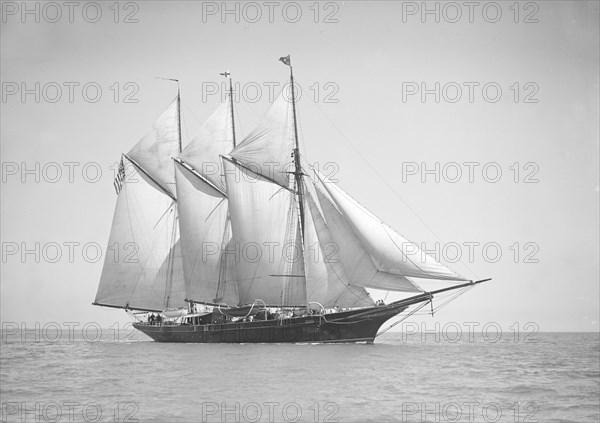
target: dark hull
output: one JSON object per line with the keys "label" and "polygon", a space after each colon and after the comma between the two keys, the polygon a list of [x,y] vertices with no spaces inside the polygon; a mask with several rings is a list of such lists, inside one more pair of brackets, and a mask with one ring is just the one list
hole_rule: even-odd
{"label": "dark hull", "polygon": [[372,343],[380,327],[388,320],[406,309],[408,305],[402,304],[389,304],[391,305],[320,315],[314,315],[278,320],[259,320],[251,322],[234,322],[218,324],[192,325],[179,324],[153,325],[135,322],[134,327],[158,342],[207,343],[324,343],[347,342],[363,342]]}

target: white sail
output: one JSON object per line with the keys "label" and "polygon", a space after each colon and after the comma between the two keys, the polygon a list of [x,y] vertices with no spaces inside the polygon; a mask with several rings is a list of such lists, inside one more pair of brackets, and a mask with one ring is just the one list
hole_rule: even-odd
{"label": "white sail", "polygon": [[270,305],[306,305],[305,282],[303,274],[295,274],[299,267],[286,255],[297,246],[297,230],[298,220],[294,196],[292,192],[225,158],[223,160],[226,178],[232,228],[232,239],[229,252],[235,256],[233,279],[238,285],[240,304],[249,304],[259,299]]}
{"label": "white sail", "polygon": [[215,186],[222,192],[226,191],[220,155],[229,153],[233,148],[233,135],[231,121],[231,115],[230,102],[228,101],[221,104],[213,114],[203,125],[196,136],[188,143],[179,156],[179,158],[194,168],[194,170]]}
{"label": "white sail", "polygon": [[196,175],[183,164],[176,162],[176,177],[179,219],[179,225],[181,232],[181,243],[183,251],[183,266],[187,299],[199,302],[238,304],[237,287],[235,283],[225,281],[223,262],[227,258],[222,256],[224,247],[229,241],[228,205],[226,197],[218,190],[214,188]]}
{"label": "white sail", "polygon": [[305,207],[305,259],[307,300],[311,302],[318,302],[326,308],[332,308],[336,306],[344,308],[360,307],[374,305],[373,301],[363,287],[350,284],[337,252],[337,245],[333,240],[326,223],[313,198],[311,193],[306,190],[305,195],[307,207]]}
{"label": "white sail", "polygon": [[283,89],[257,125],[231,153],[232,157],[257,173],[273,180],[287,188],[289,184],[289,172],[293,170],[293,160],[291,156],[295,145],[293,124],[292,103]]}
{"label": "white sail", "polygon": [[133,176],[125,181],[118,196],[105,260],[95,302],[101,305],[138,309],[159,310],[169,307],[177,307],[184,306],[185,293],[175,205],[171,198],[159,192],[144,182],[133,165],[124,159],[126,174]]}
{"label": "white sail", "polygon": [[147,134],[125,155],[129,158],[142,169],[142,177],[153,186],[157,189],[175,197],[175,180],[172,159],[179,154],[179,115],[178,98],[176,98],[165,111],[161,114]]}
{"label": "white sail", "polygon": [[463,281],[467,279],[457,274],[428,255],[380,220],[332,182],[325,182],[323,185],[339,209],[347,219],[363,245],[369,252],[377,268],[386,272],[419,278]]}
{"label": "white sail", "polygon": [[353,228],[342,214],[318,187],[315,187],[320,206],[334,244],[335,251],[328,256],[333,259],[338,258],[345,270],[351,283],[360,286],[387,290],[407,292],[418,292],[422,291],[416,284],[402,275],[392,274],[377,268],[371,256],[355,233]]}

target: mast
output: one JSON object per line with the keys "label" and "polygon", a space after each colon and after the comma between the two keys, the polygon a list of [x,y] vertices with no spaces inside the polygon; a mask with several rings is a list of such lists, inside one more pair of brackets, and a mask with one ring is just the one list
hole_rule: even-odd
{"label": "mast", "polygon": [[301,233],[304,239],[305,217],[304,219],[303,189],[302,178],[303,176],[301,168],[299,149],[299,142],[297,126],[297,122],[295,100],[295,95],[293,71],[290,55],[279,59],[290,68],[290,79],[292,99],[293,120],[294,126],[295,147],[293,151],[294,163],[294,174],[297,191],[300,215]]}
{"label": "mast", "polygon": [[229,80],[229,93],[230,103],[231,113],[230,111],[231,116],[233,141],[233,148],[237,147],[236,146],[235,122],[234,119],[234,111],[233,107],[234,105],[233,98],[233,94],[232,79],[230,75],[231,75],[229,71],[226,71],[219,74],[225,77]]}
{"label": "mast", "polygon": [[[175,241],[175,236],[178,224],[176,213],[173,218],[172,240],[171,243],[172,247],[169,252],[169,266],[165,289],[165,302],[164,300],[165,309],[169,308],[170,304],[170,297],[172,289],[173,279],[173,275],[175,264],[175,260],[176,256],[174,251]],[[181,115],[181,108],[180,85],[178,79],[171,79],[177,83],[177,105],[178,127],[178,141],[179,153],[182,153],[182,138]],[[176,201],[175,206],[176,208]]]}
{"label": "mast", "polygon": [[174,80],[177,82],[178,90],[177,100],[178,116],[178,129],[179,149],[179,153],[183,152],[182,151],[182,138],[181,117],[181,106],[180,91],[179,80]]}
{"label": "mast", "polygon": [[[228,80],[229,78],[229,92],[230,102],[231,114],[232,132],[233,148],[237,147],[236,146],[236,135],[235,128],[234,111],[233,90],[232,83],[232,79],[229,75]],[[227,74],[230,75],[229,71]]]}

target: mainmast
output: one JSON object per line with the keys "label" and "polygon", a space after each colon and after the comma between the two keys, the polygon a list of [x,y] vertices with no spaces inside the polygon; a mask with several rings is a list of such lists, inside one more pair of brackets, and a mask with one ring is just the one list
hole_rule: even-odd
{"label": "mainmast", "polygon": [[290,68],[290,74],[291,94],[292,100],[293,118],[295,142],[295,147],[293,151],[294,163],[294,172],[295,182],[297,189],[302,237],[304,237],[305,219],[304,220],[303,186],[302,179],[303,175],[301,167],[299,148],[299,140],[298,136],[296,112],[295,101],[295,95],[293,71],[290,55],[286,56],[279,59],[279,60]]}

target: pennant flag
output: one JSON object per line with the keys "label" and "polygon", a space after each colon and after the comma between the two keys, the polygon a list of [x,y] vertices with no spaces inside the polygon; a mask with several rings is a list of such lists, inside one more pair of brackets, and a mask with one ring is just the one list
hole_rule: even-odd
{"label": "pennant flag", "polygon": [[289,55],[285,57],[280,57],[279,60],[280,61],[284,64],[291,67],[291,62],[290,55]]}
{"label": "pennant flag", "polygon": [[123,181],[125,180],[125,170],[124,165],[122,157],[121,159],[117,173],[117,174],[113,183],[117,195],[119,194],[122,188]]}

